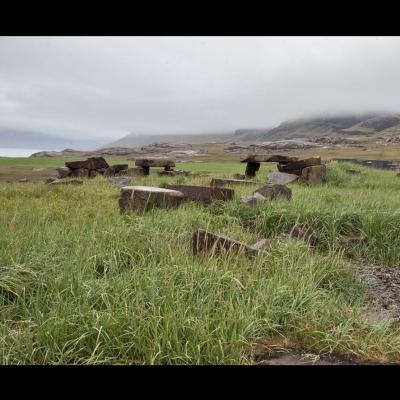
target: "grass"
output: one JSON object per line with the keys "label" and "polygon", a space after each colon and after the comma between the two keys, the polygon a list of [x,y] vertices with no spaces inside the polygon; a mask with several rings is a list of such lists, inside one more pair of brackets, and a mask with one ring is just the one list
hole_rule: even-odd
{"label": "grass", "polygon": [[[208,207],[188,202],[176,210],[152,210],[142,215],[120,215],[118,209],[119,190],[100,177],[87,181],[81,186],[52,187],[42,184],[0,184],[0,364],[252,364],[255,354],[263,344],[289,342],[307,348],[310,353],[333,352],[378,361],[400,361],[400,330],[398,326],[368,323],[363,316],[368,307],[365,288],[348,264],[353,259],[393,266],[400,266],[400,197],[400,179],[391,171],[379,171],[352,165],[329,163],[328,181],[321,185],[292,184],[293,201],[272,201],[250,209],[241,205],[239,196],[251,193],[265,181],[265,172],[275,166],[263,166],[257,176],[259,183],[251,187],[235,187],[235,201],[217,202]],[[264,237],[274,238],[270,253],[253,258],[242,256],[191,255],[190,237],[196,228],[204,228],[251,244]],[[185,163],[176,167],[196,171],[206,171],[223,178],[243,170],[245,166],[235,163]],[[309,224],[321,240],[315,250],[300,242],[284,238],[296,221]],[[165,178],[152,176],[132,178],[137,185],[161,186],[167,182],[208,184],[212,176]],[[343,235],[360,234],[367,238],[366,244],[354,247],[343,240]],[[251,219],[258,220],[255,231],[245,229],[244,224]],[[347,175],[345,168],[360,169],[360,175]]]}

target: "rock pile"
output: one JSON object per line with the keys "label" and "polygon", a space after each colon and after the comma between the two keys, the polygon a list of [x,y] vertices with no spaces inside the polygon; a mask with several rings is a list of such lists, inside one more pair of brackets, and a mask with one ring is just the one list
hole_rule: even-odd
{"label": "rock pile", "polygon": [[[306,159],[298,159],[297,157],[293,157],[278,155],[274,155],[270,156],[266,155],[251,155],[241,160],[242,163],[246,162],[247,164],[245,173],[247,177],[254,177],[259,169],[261,162],[277,162],[278,171],[285,174],[285,178],[287,178],[287,174],[298,176],[300,180],[314,182],[321,182],[325,179],[326,169],[325,165],[322,164],[320,157],[313,157]],[[274,178],[277,179],[276,173]]]}
{"label": "rock pile", "polygon": [[110,166],[103,157],[91,157],[87,159],[82,161],[76,161],[66,162],[64,167],[57,168],[58,175],[57,179],[61,179],[69,177],[92,178],[98,175],[111,176],[119,175],[120,172],[128,170],[128,164],[121,164]]}

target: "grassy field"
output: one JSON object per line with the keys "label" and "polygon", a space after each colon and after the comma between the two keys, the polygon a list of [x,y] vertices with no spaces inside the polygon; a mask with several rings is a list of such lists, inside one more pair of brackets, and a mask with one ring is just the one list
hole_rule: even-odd
{"label": "grassy field", "polygon": [[[153,210],[141,215],[120,215],[118,208],[119,189],[100,177],[86,181],[80,186],[51,187],[42,183],[0,183],[0,364],[251,364],[259,351],[270,346],[300,346],[315,355],[332,352],[380,362],[400,361],[400,327],[384,323],[372,323],[365,319],[365,312],[373,306],[367,302],[367,292],[352,266],[353,261],[392,266],[400,266],[400,178],[392,171],[383,171],[332,162],[328,166],[328,181],[322,185],[292,184],[293,201],[271,201],[250,209],[240,203],[240,196],[248,194],[266,182],[265,171],[277,169],[274,165],[263,166],[257,176],[259,183],[249,187],[235,187],[235,200],[230,202],[217,202],[207,207],[188,202],[176,210]],[[238,256],[192,255],[190,238],[196,228],[204,228],[251,244],[262,238],[274,238],[271,251],[253,258]],[[234,172],[243,172],[245,166],[236,162],[220,163],[186,163],[176,166],[181,169],[206,172],[215,177],[231,177]],[[316,250],[284,236],[296,222],[307,223],[320,238]],[[152,176],[132,179],[132,184],[162,186],[168,183],[209,184],[211,176],[164,178]],[[0,172],[6,176],[9,168],[55,167],[64,163],[58,159],[28,159],[18,162],[2,159],[0,163]],[[356,247],[346,241],[345,235],[361,235],[368,240]],[[244,227],[247,222],[256,219],[256,230],[250,231]],[[347,175],[345,168],[358,169],[362,174]]]}

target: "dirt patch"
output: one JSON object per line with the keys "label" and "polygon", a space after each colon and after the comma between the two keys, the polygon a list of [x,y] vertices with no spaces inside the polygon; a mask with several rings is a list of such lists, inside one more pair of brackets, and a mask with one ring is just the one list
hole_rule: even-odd
{"label": "dirt patch", "polygon": [[277,348],[277,349],[270,350],[256,355],[255,360],[258,365],[368,365],[372,365],[373,363],[360,361],[346,357],[332,354],[325,354],[321,355],[311,354],[306,351],[298,349]]}
{"label": "dirt patch", "polygon": [[398,321],[400,320],[400,267],[391,267],[371,265],[359,264],[355,264],[361,278],[366,285],[370,292],[369,299],[374,303],[384,309],[381,314]]}

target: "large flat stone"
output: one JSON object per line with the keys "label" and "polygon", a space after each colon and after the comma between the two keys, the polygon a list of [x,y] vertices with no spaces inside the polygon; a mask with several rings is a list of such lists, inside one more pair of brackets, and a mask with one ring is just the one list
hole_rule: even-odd
{"label": "large flat stone", "polygon": [[176,190],[182,192],[187,200],[194,201],[199,201],[203,203],[208,204],[216,200],[224,200],[222,201],[232,200],[234,196],[234,190],[232,189],[216,187],[199,186],[191,185],[181,185],[177,184],[175,185],[167,185],[168,189]]}
{"label": "large flat stone", "polygon": [[210,186],[216,186],[235,185],[248,185],[255,184],[256,182],[251,180],[231,179],[225,179],[213,178],[210,183]]}
{"label": "large flat stone", "polygon": [[67,162],[66,161],[65,166],[71,169],[79,169],[84,168],[89,170],[106,168],[110,167],[103,157],[92,157],[82,161],[77,161]]}
{"label": "large flat stone", "polygon": [[290,174],[281,172],[271,172],[267,174],[267,178],[270,180],[274,183],[278,184],[282,184],[284,185],[295,181],[299,179],[299,176],[294,174]]}
{"label": "large flat stone", "polygon": [[142,186],[126,186],[121,188],[119,200],[120,212],[133,211],[144,211],[154,207],[161,208],[175,208],[179,206],[184,198],[183,193],[174,190],[154,187]]}
{"label": "large flat stone", "polygon": [[256,255],[258,254],[258,250],[251,247],[242,242],[234,240],[228,237],[214,234],[202,229],[198,229],[193,233],[192,240],[192,246],[193,254],[197,254],[200,252],[205,252],[215,254],[241,254]]}
{"label": "large flat stone", "polygon": [[147,158],[145,159],[137,159],[135,160],[135,164],[136,166],[147,167],[175,167],[175,162],[171,160],[167,159]]}

